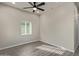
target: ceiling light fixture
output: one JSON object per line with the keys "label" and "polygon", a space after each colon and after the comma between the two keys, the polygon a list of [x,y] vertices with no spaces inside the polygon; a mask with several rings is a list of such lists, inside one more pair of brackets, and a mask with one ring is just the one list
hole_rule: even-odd
{"label": "ceiling light fixture", "polygon": [[33,10],[37,10],[38,9],[34,7]]}

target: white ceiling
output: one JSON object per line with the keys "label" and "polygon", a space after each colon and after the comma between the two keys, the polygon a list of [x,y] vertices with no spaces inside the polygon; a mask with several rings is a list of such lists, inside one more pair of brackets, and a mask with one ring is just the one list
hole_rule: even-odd
{"label": "white ceiling", "polygon": [[[56,8],[62,5],[63,4],[65,3],[63,2],[45,2],[45,5],[44,5],[39,8],[42,8],[46,10],[44,11],[39,11],[40,13],[38,14],[43,14],[45,12],[49,11],[51,8],[53,11],[53,8]],[[31,7],[31,5],[29,3],[25,2],[17,2],[14,4],[11,3],[13,2],[2,2],[4,3],[13,7],[14,7],[25,10],[26,11],[32,12],[33,9],[32,8],[28,9],[23,9],[23,7]],[[39,1],[38,4],[40,3]]]}

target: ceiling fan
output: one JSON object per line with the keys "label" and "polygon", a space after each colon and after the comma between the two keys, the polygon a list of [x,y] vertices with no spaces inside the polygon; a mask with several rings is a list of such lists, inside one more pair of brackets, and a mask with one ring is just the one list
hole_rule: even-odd
{"label": "ceiling fan", "polygon": [[38,8],[38,10],[45,11],[44,9],[40,8],[41,6],[45,5],[45,2],[41,2],[39,5],[38,2],[27,2],[33,7],[26,7],[22,8],[25,9],[33,8],[33,12],[35,12]]}

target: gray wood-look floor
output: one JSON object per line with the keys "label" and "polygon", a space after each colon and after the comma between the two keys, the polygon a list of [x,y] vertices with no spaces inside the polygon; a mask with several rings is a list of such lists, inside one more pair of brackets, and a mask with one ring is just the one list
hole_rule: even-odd
{"label": "gray wood-look floor", "polygon": [[[39,55],[34,55],[35,51],[36,52],[35,47],[45,44],[45,45],[49,45],[45,43],[38,41],[40,42],[35,42],[22,45],[10,48],[6,49],[0,51],[0,56],[1,56],[61,56],[56,54],[52,53],[54,54],[46,53],[46,55],[42,53],[42,54]],[[62,56],[72,56],[74,54],[72,52],[66,51],[65,52]],[[75,53],[74,55],[77,56],[75,55],[79,55],[79,50],[78,52],[79,48]],[[37,53],[38,54],[40,52]],[[43,50],[43,52],[44,52],[44,51]],[[48,55],[48,54],[49,54],[50,55]]]}

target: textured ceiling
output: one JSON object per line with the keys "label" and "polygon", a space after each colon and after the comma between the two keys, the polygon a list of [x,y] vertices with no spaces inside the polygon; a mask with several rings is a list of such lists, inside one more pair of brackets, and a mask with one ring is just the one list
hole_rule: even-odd
{"label": "textured ceiling", "polygon": [[[45,5],[40,7],[41,8],[45,9],[45,11],[39,11],[39,14],[42,14],[49,11],[51,8],[53,11],[53,8],[56,8],[65,3],[61,2],[45,2]],[[26,2],[17,2],[14,4],[11,3],[13,2],[3,2],[3,3],[11,6],[14,7],[24,10],[30,12],[32,12],[33,9],[32,8],[28,9],[23,9],[23,7],[31,7],[31,5]],[[38,4],[40,3],[42,2],[38,2]]]}

